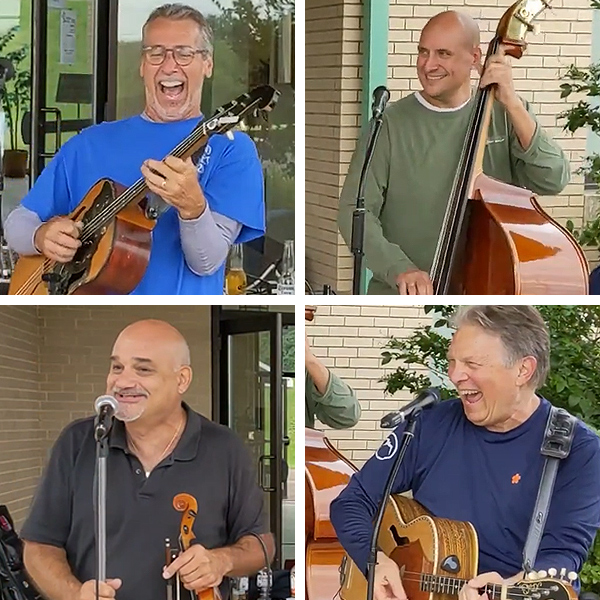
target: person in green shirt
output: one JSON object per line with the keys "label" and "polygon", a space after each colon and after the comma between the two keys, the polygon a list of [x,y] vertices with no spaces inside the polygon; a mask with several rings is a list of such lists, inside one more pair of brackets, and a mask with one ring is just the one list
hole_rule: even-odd
{"label": "person in green shirt", "polygon": [[[417,71],[422,90],[389,105],[384,113],[381,131],[367,177],[364,197],[366,210],[364,250],[367,267],[374,273],[367,292],[371,294],[433,294],[433,288],[429,273],[474,103],[470,79],[473,69],[481,73],[482,56],[478,26],[471,17],[455,11],[446,11],[430,19],[422,31],[418,46]],[[509,59],[501,52],[491,57],[480,82],[481,88],[495,83],[495,98],[483,166],[485,174],[504,182],[528,189],[539,195],[555,195],[562,191],[570,179],[570,166],[562,150],[540,127],[529,105],[515,93]],[[338,221],[340,232],[350,247],[352,219],[368,135],[365,131],[355,150],[342,191]]]}
{"label": "person in green shirt", "polygon": [[349,428],[355,425],[360,417],[360,406],[353,389],[325,367],[312,352],[306,336],[305,351],[305,426],[314,429],[315,419],[335,429]]}

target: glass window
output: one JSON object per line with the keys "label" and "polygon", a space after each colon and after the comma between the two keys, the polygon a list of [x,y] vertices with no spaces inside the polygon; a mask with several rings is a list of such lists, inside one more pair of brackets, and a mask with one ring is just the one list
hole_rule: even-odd
{"label": "glass window", "polygon": [[[268,121],[254,119],[247,132],[256,142],[264,168],[267,215],[267,239],[251,243],[252,248],[244,253],[246,263],[256,263],[253,250],[271,255],[270,260],[280,257],[283,240],[294,238],[294,75],[294,2],[290,0],[254,0],[250,3],[237,0],[189,0],[189,4],[202,12],[208,19],[214,31],[214,70],[212,78],[204,83],[201,109],[209,117],[217,108],[257,85],[270,84],[277,88],[281,94],[277,107],[268,117]],[[144,90],[139,75],[142,26],[149,14],[159,3],[154,0],[120,0],[119,5],[118,28],[117,118],[124,118],[142,112],[144,105]],[[257,265],[246,270],[255,272]]]}

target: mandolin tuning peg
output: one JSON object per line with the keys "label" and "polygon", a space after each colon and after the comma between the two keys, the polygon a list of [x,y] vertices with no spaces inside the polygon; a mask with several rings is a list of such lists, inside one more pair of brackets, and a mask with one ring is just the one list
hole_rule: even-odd
{"label": "mandolin tuning peg", "polygon": [[527,579],[532,580],[538,579],[537,578],[537,572],[533,571],[532,571],[527,574]]}
{"label": "mandolin tuning peg", "polygon": [[568,578],[570,582],[574,582],[578,577],[577,573],[573,571],[572,571],[567,574],[567,578]]}
{"label": "mandolin tuning peg", "polygon": [[553,568],[549,568],[548,571],[548,575],[551,577],[556,577],[557,573],[557,569]]}
{"label": "mandolin tuning peg", "polygon": [[545,570],[541,570],[537,572],[537,578],[542,579],[540,578],[545,578],[547,577],[547,573]]}
{"label": "mandolin tuning peg", "polygon": [[540,34],[541,30],[541,29],[540,25],[536,23],[532,25],[532,34],[536,36]]}
{"label": "mandolin tuning peg", "polygon": [[566,575],[566,569],[564,566],[560,571],[559,577],[564,580]]}

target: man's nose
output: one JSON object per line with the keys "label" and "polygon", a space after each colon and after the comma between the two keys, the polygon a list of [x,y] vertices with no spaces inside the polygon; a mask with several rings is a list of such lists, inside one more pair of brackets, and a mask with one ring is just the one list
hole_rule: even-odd
{"label": "man's nose", "polygon": [[455,366],[448,369],[448,375],[453,384],[457,384],[458,383],[463,382],[469,378],[465,370],[459,366]]}
{"label": "man's nose", "polygon": [[165,71],[168,75],[178,70],[179,66],[176,61],[174,55],[174,50],[170,49],[166,51],[166,55],[164,60],[161,66],[161,70]]}
{"label": "man's nose", "polygon": [[425,62],[424,67],[425,72],[428,73],[434,71],[438,68],[439,64],[439,63],[435,54],[431,54],[426,58]]}

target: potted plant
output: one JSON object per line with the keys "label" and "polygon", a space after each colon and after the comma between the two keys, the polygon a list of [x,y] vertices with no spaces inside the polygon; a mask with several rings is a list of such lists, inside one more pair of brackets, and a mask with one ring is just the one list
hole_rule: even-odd
{"label": "potted plant", "polygon": [[25,44],[5,53],[5,48],[15,37],[19,26],[14,26],[0,37],[0,54],[11,62],[15,71],[14,75],[0,90],[0,100],[10,134],[9,138],[10,148],[4,152],[3,161],[3,172],[6,177],[25,177],[27,173],[27,166],[28,154],[27,150],[18,148],[19,142],[19,133],[20,121],[24,113],[29,109],[31,94],[31,78],[30,71],[22,64],[27,56],[28,48]]}

